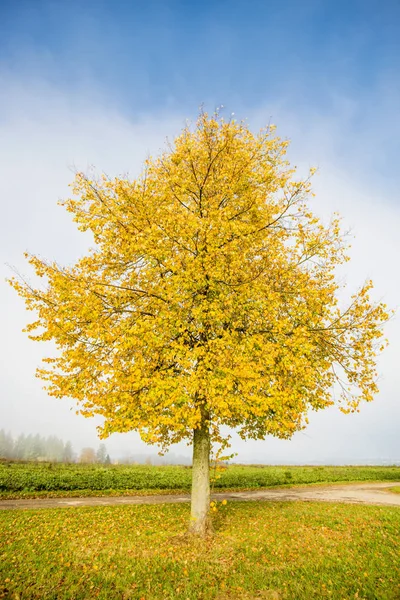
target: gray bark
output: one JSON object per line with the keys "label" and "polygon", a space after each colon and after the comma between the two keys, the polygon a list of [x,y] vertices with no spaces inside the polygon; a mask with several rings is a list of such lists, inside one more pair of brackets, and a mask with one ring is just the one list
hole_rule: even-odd
{"label": "gray bark", "polygon": [[208,426],[203,422],[201,428],[194,430],[193,439],[193,454],[192,477],[191,508],[191,519],[189,531],[194,534],[205,535],[211,531],[211,523],[209,511],[210,507],[210,474],[209,470],[210,454],[210,436]]}

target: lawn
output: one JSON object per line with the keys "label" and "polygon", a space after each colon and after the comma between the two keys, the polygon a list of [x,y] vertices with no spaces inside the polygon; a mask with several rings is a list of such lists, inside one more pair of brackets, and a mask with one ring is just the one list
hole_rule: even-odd
{"label": "lawn", "polygon": [[[0,463],[0,497],[24,497],[68,495],[82,496],[87,495],[128,494],[189,491],[191,483],[191,468],[180,466],[115,465],[111,466],[73,464],[74,465],[33,463]],[[254,489],[283,485],[361,481],[400,481],[400,467],[329,467],[247,466],[231,465],[225,470],[218,473],[219,478],[214,481],[215,490]]]}
{"label": "lawn", "polygon": [[221,506],[213,516],[215,535],[205,541],[188,539],[184,534],[189,519],[189,505],[146,505],[0,512],[0,597],[20,599],[85,600],[96,599],[179,600],[254,600],[258,599],[283,600],[334,599],[395,600],[400,598],[400,510],[396,508],[315,503],[276,503],[239,502]]}

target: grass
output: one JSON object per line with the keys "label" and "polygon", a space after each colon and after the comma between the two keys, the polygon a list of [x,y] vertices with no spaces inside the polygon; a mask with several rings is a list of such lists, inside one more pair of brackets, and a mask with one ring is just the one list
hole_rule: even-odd
{"label": "grass", "polygon": [[392,487],[388,488],[391,492],[398,493],[400,494],[400,486],[394,486],[396,487]]}
{"label": "grass", "polygon": [[124,600],[248,600],[265,599],[276,600],[331,599],[398,600],[400,596],[400,510],[396,508],[315,503],[274,503],[238,502],[222,506],[213,515],[215,535],[205,541],[187,538],[184,534],[189,518],[189,507],[185,505],[150,505],[19,511],[1,511],[0,516],[0,597],[24,600],[42,599],[63,600],[119,599]]}
{"label": "grass", "polygon": [[[114,466],[49,464],[37,463],[0,463],[0,497],[6,498],[17,497],[104,495],[139,494],[148,493],[178,493],[190,490],[191,480],[191,468],[176,466],[118,465]],[[220,478],[215,481],[215,490],[257,489],[285,485],[295,485],[325,483],[364,481],[400,481],[400,467],[324,467],[250,466],[232,465],[219,474]]]}

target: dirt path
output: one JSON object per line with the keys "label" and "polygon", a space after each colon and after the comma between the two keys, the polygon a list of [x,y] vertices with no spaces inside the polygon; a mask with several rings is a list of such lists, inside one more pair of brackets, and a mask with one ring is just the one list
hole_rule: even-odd
{"label": "dirt path", "polygon": [[[230,492],[217,493],[213,495],[213,500],[246,501],[254,500],[263,501],[316,501],[339,502],[384,505],[400,507],[400,494],[391,493],[388,488],[396,486],[400,486],[400,482],[382,482],[377,483],[367,483],[319,486],[309,486],[289,488],[266,489],[254,491]],[[155,504],[185,502],[190,500],[189,494],[181,494],[177,495],[163,495],[141,496],[69,498],[14,499],[0,500],[0,510],[16,509],[63,508],[85,506],[128,505],[145,504]]]}

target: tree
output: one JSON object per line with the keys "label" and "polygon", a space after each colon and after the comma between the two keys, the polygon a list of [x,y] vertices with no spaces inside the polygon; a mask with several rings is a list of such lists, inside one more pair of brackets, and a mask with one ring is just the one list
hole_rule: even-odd
{"label": "tree", "polygon": [[106,447],[104,443],[100,444],[96,454],[96,458],[97,462],[104,464],[106,462],[107,452]]}
{"label": "tree", "polygon": [[15,442],[14,449],[14,456],[17,460],[21,460],[25,458],[26,456],[26,448],[27,450],[26,442],[26,438],[25,434],[21,433]]}
{"label": "tree", "polygon": [[6,433],[4,429],[0,429],[0,458],[13,458],[14,454],[14,442],[11,433]]}
{"label": "tree", "polygon": [[25,439],[25,447],[23,453],[23,459],[28,461],[35,460],[38,456],[37,452],[39,449],[39,442],[37,438],[31,434],[28,434]]}
{"label": "tree", "polygon": [[347,246],[337,217],[324,226],[309,208],[310,178],[298,179],[285,158],[288,143],[275,136],[273,126],[253,134],[246,124],[201,113],[194,128],[186,127],[161,156],[147,159],[142,175],[134,181],[77,174],[71,199],[61,202],[72,215],[80,230],[92,232],[95,247],[71,268],[27,255],[38,277],[45,279],[44,287],[34,287],[19,276],[10,281],[38,318],[26,328],[33,340],[55,341],[60,352],[37,371],[52,396],[76,398],[83,416],[102,415],[105,421],[100,431],[103,438],[114,432],[137,430],[145,442],[160,445],[163,450],[182,439],[193,443],[191,532],[205,534],[209,525],[209,460],[211,444],[229,444],[220,432],[223,425],[237,429],[242,438],[262,439],[268,434],[286,439],[306,426],[308,409],[320,410],[335,403],[345,412],[357,410],[361,400],[371,401],[377,391],[375,356],[383,347],[381,325],[389,318],[384,304],[370,301],[371,281],[366,282],[344,306],[339,301],[341,285],[335,276],[335,267],[347,260]]}
{"label": "tree", "polygon": [[80,456],[79,462],[81,463],[92,464],[96,462],[96,454],[93,448],[90,447],[86,447],[82,449]]}
{"label": "tree", "polygon": [[74,454],[72,445],[70,441],[66,441],[63,452],[62,461],[66,463],[72,463],[74,460]]}
{"label": "tree", "polygon": [[49,436],[44,442],[45,449],[44,454],[45,458],[53,462],[59,462],[63,461],[64,453],[64,442],[60,439],[55,436]]}
{"label": "tree", "polygon": [[32,447],[30,459],[36,460],[40,458],[44,458],[45,452],[43,440],[40,435],[41,434],[36,434],[32,439]]}

